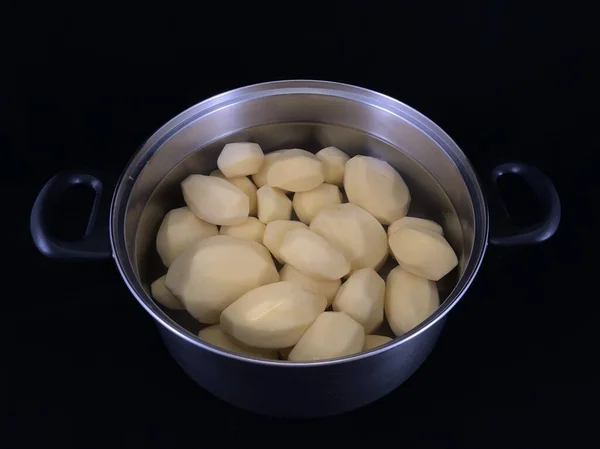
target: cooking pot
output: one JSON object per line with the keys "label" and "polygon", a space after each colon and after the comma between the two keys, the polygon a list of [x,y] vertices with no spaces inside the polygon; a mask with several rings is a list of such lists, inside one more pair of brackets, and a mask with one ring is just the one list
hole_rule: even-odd
{"label": "cooking pot", "polygon": [[[31,213],[31,232],[37,248],[49,258],[77,260],[113,257],[125,283],[138,302],[154,319],[170,354],[190,377],[217,397],[244,409],[266,414],[296,417],[311,417],[335,414],[360,407],[378,399],[395,389],[414,373],[432,350],[449,312],[464,295],[478,272],[488,244],[489,212],[481,184],[469,161],[454,141],[431,120],[397,100],[363,88],[331,82],[295,80],[265,83],[241,88],[215,96],[184,111],[155,132],[133,156],[116,184],[110,204],[111,187],[93,173],[64,172],[53,177],[39,193]],[[190,173],[207,173],[216,168],[216,159],[224,143],[255,140],[266,151],[297,147],[315,152],[326,146],[337,146],[350,155],[367,154],[387,161],[401,173],[412,193],[410,215],[428,217],[442,224],[446,237],[458,255],[460,265],[439,284],[442,304],[424,323],[390,343],[367,352],[338,359],[312,362],[291,362],[253,359],[225,351],[199,340],[196,335],[201,326],[185,312],[165,310],[151,299],[149,284],[166,271],[156,254],[154,239],[163,216],[168,210],[183,205],[179,183]],[[529,184],[545,214],[539,223],[526,229],[504,226],[489,241],[499,245],[516,245],[542,242],[554,234],[560,221],[560,201],[550,179],[534,167],[516,161],[498,166],[492,173],[492,181],[509,172],[519,175]],[[63,242],[52,236],[46,225],[46,218],[55,200],[74,184],[87,184],[95,190],[96,197],[86,234],[79,242]]]}

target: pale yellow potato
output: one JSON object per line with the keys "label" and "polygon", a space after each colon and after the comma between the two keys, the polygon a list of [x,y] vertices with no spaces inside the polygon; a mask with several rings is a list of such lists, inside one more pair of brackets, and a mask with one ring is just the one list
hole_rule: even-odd
{"label": "pale yellow potato", "polygon": [[332,184],[323,183],[313,189],[305,192],[298,192],[293,195],[293,208],[300,221],[309,224],[318,212],[326,206],[336,204],[342,204],[342,196],[338,187]]}
{"label": "pale yellow potato", "polygon": [[165,276],[161,276],[151,284],[151,294],[154,299],[161,304],[166,307],[170,309],[177,310],[184,310],[185,308],[181,301],[174,296],[166,287],[164,284]]}
{"label": "pale yellow potato", "polygon": [[363,327],[357,322],[343,312],[322,312],[300,339],[288,356],[288,360],[293,361],[312,361],[323,360],[351,355],[361,352],[363,348],[365,339],[365,332]]}
{"label": "pale yellow potato", "polygon": [[164,265],[169,268],[174,259],[192,244],[192,243],[218,234],[218,230],[216,225],[208,223],[198,217],[187,207],[181,207],[168,212],[163,219],[159,228],[156,238],[156,249]]}
{"label": "pale yellow potato", "polygon": [[217,324],[223,310],[245,293],[257,287],[279,281],[279,275],[269,252],[264,246],[253,241],[240,239],[226,235],[217,235],[195,244],[179,256],[169,268],[164,284],[176,297],[182,301],[187,311],[199,321],[206,324]]}
{"label": "pale yellow potato", "polygon": [[330,183],[341,187],[343,185],[344,173],[344,167],[349,158],[347,154],[335,147],[331,146],[322,149],[315,155],[323,164],[324,179],[326,183]]}
{"label": "pale yellow potato", "polygon": [[304,274],[324,280],[338,280],[350,272],[350,264],[342,252],[333,246],[323,237],[307,229],[298,228],[290,230],[285,234],[283,242],[279,248],[279,252],[284,262],[293,266]]}
{"label": "pale yellow potato", "polygon": [[430,230],[439,234],[443,236],[443,230],[441,226],[437,223],[431,220],[413,217],[406,216],[397,220],[390,224],[387,231],[388,237],[395,233],[399,229],[405,226],[422,227]]}
{"label": "pale yellow potato", "polygon": [[307,151],[299,149],[282,150],[273,160],[267,170],[267,183],[269,186],[292,192],[301,192],[313,189],[324,182],[323,165],[321,161],[313,154]]}
{"label": "pale yellow potato", "polygon": [[405,216],[409,208],[411,198],[410,193],[404,181],[398,172],[386,162],[372,157],[359,155],[352,158],[345,164],[344,181],[344,188],[349,202],[361,207],[372,215],[383,224],[389,224]]}
{"label": "pale yellow potato", "polygon": [[267,184],[267,174],[269,169],[271,165],[277,157],[281,154],[282,150],[279,150],[266,154],[264,158],[262,167],[261,167],[260,171],[252,175],[252,180],[257,187],[259,188]]}
{"label": "pale yellow potato", "polygon": [[364,351],[370,350],[383,345],[393,340],[389,337],[372,334],[365,336],[365,340],[363,348],[363,352]]}
{"label": "pale yellow potato", "polygon": [[249,212],[249,197],[241,190],[229,182],[216,176],[194,175],[190,175],[181,183],[184,200],[186,204],[195,215],[207,222],[217,225],[235,225],[243,223],[248,218]]}
{"label": "pale yellow potato", "polygon": [[249,217],[244,223],[234,226],[222,226],[219,233],[222,235],[227,235],[243,239],[256,241],[258,243],[262,244],[266,225],[254,217]]}
{"label": "pale yellow potato", "polygon": [[268,249],[279,263],[283,264],[285,263],[282,258],[279,250],[286,233],[291,230],[301,228],[308,229],[304,223],[298,221],[284,220],[275,220],[267,224],[266,227],[263,239],[263,243]]}
{"label": "pale yellow potato", "polygon": [[434,231],[420,227],[403,226],[389,237],[389,243],[391,251],[401,267],[412,274],[434,281],[438,281],[452,270],[459,263],[456,254],[444,237]]}
{"label": "pale yellow potato", "polygon": [[292,202],[282,190],[265,185],[257,190],[258,213],[258,219],[262,222],[266,224],[276,220],[288,220],[291,218],[292,210]]}
{"label": "pale yellow potato", "polygon": [[384,264],[388,254],[388,242],[386,233],[382,225],[371,215],[363,209],[353,204],[347,203],[338,205],[332,205],[324,208],[311,220],[310,229],[323,237],[334,246],[342,251],[351,264],[352,271],[363,268],[373,268],[377,270]]}
{"label": "pale yellow potato", "polygon": [[216,176],[226,180],[244,192],[248,196],[249,200],[249,215],[253,216],[257,216],[257,188],[252,181],[248,177],[242,176],[227,179],[224,174],[219,170],[215,170],[209,174],[212,176]]}
{"label": "pale yellow potato", "polygon": [[439,295],[435,282],[411,274],[399,266],[391,271],[387,277],[385,301],[385,314],[390,327],[395,335],[399,336],[409,331],[418,325],[430,316],[436,309],[439,305]]}
{"label": "pale yellow potato", "polygon": [[277,351],[273,350],[266,350],[247,346],[242,343],[237,341],[232,337],[224,332],[222,330],[219,324],[209,326],[199,331],[198,336],[200,339],[212,345],[241,355],[259,358],[272,359],[278,359]]}
{"label": "pale yellow potato", "polygon": [[220,319],[221,329],[241,342],[252,347],[274,349],[283,348],[295,345],[307,329],[326,307],[326,300],[324,296],[305,289],[291,282],[281,281],[260,287],[246,293],[224,310]]}
{"label": "pale yellow potato", "polygon": [[217,165],[220,171],[228,178],[252,175],[260,171],[264,160],[264,154],[259,144],[249,142],[227,143],[222,150],[217,160]]}
{"label": "pale yellow potato", "polygon": [[281,281],[288,281],[299,285],[304,288],[324,295],[327,301],[327,306],[331,305],[341,285],[341,280],[323,280],[308,276],[292,266],[293,265],[286,264],[279,272]]}
{"label": "pale yellow potato", "polygon": [[383,321],[384,315],[385,281],[371,268],[365,268],[353,272],[347,280],[342,285],[338,291],[333,302],[333,310],[343,312],[362,325],[367,333],[371,333],[381,325]]}

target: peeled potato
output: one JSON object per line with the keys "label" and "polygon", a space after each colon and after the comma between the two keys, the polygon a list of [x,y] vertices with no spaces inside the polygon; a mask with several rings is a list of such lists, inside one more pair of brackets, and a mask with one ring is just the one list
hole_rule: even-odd
{"label": "peeled potato", "polygon": [[384,263],[388,255],[388,243],[386,233],[382,225],[369,213],[354,204],[347,203],[345,204],[326,206],[311,220],[310,229],[323,237],[334,246],[342,251],[351,264],[352,270],[367,268],[379,269]]}
{"label": "peeled potato", "polygon": [[273,162],[274,162],[275,158],[279,156],[282,152],[282,150],[278,150],[265,155],[261,169],[257,173],[252,175],[252,180],[257,187],[259,188],[267,184],[267,174],[270,167]]}
{"label": "peeled potato", "polygon": [[341,357],[357,353],[363,350],[365,336],[365,332],[362,326],[343,312],[322,312],[300,339],[288,356],[288,360],[293,361],[313,361]]}
{"label": "peeled potato", "polygon": [[269,186],[279,188],[287,191],[300,192],[311,190],[323,183],[324,179],[322,163],[315,155],[307,151],[299,149],[282,150],[273,160],[267,170],[267,183]]}
{"label": "peeled potato", "polygon": [[217,235],[195,244],[179,256],[169,268],[165,281],[166,286],[185,306],[186,310],[200,322],[208,324],[217,324],[222,311],[233,302],[248,291],[260,286],[279,281],[279,276],[270,254],[265,247],[253,241],[240,239],[226,235]]}
{"label": "peeled potato", "polygon": [[223,311],[220,321],[222,330],[247,345],[259,348],[270,348],[274,349],[283,348],[295,345],[304,333],[326,306],[326,300],[323,296],[305,289],[291,282],[282,281],[256,288],[242,296]]}
{"label": "peeled potato", "polygon": [[366,335],[364,344],[363,349],[365,351],[373,349],[376,347],[381,346],[393,340],[389,337],[372,334],[370,335]]}
{"label": "peeled potato", "polygon": [[256,143],[244,142],[226,144],[222,150],[217,160],[217,166],[227,178],[256,174],[262,167],[264,159],[264,154],[260,146]]}
{"label": "peeled potato", "polygon": [[397,220],[390,224],[387,231],[388,237],[395,233],[399,229],[405,226],[420,227],[428,229],[441,235],[443,235],[443,230],[441,226],[435,222],[431,220],[413,217],[406,216]]}
{"label": "peeled potato", "polygon": [[372,332],[382,324],[384,315],[385,283],[381,277],[371,268],[365,268],[353,272],[347,280],[342,285],[337,293],[333,303],[333,310],[343,312],[362,325],[367,333]]}
{"label": "peeled potato", "polygon": [[266,225],[254,217],[249,217],[244,223],[234,226],[222,226],[220,229],[220,235],[227,235],[247,240],[252,240],[262,244]]}
{"label": "peeled potato", "polygon": [[151,284],[151,294],[154,299],[161,304],[166,307],[170,309],[177,310],[184,310],[185,308],[183,304],[166,288],[164,284],[165,276],[161,276]]}
{"label": "peeled potato", "polygon": [[412,274],[434,281],[438,281],[452,270],[459,263],[456,254],[444,237],[434,231],[421,227],[403,226],[389,237],[389,243],[391,251],[401,267]]}
{"label": "peeled potato", "polygon": [[257,212],[257,188],[254,184],[248,177],[244,176],[235,177],[227,179],[224,174],[220,170],[216,170],[212,172],[211,171],[210,176],[214,176],[219,177],[228,181],[236,187],[243,191],[247,195],[249,199],[249,215],[256,216]]}
{"label": "peeled potato", "polygon": [[327,301],[327,305],[331,305],[341,285],[341,280],[323,280],[312,277],[305,274],[290,265],[286,264],[280,271],[280,280],[294,283],[304,288],[320,294],[324,295]]}
{"label": "peeled potato", "polygon": [[202,340],[208,343],[223,349],[246,356],[269,359],[278,359],[277,351],[267,350],[249,347],[237,341],[232,337],[222,331],[220,325],[216,324],[205,328],[198,333],[198,337]]}
{"label": "peeled potato", "polygon": [[437,288],[434,282],[411,274],[399,266],[391,271],[387,278],[385,301],[385,312],[389,325],[395,335],[399,336],[409,331],[418,325],[430,316],[436,309],[439,305],[439,296]]}
{"label": "peeled potato", "polygon": [[342,204],[342,196],[338,187],[332,184],[323,183],[313,189],[305,192],[298,192],[293,195],[293,208],[300,221],[309,224],[317,213],[326,206],[336,204]]}
{"label": "peeled potato", "polygon": [[350,272],[350,264],[341,251],[334,247],[324,238],[308,229],[299,228],[291,230],[286,233],[282,244],[279,249],[280,254],[283,260],[305,274],[324,280],[336,280],[341,278]]}
{"label": "peeled potato", "polygon": [[344,167],[349,158],[349,156],[342,151],[335,147],[331,146],[323,149],[316,153],[316,157],[323,163],[324,181],[341,187],[343,185],[344,173]]}
{"label": "peeled potato", "polygon": [[218,234],[217,226],[206,222],[199,218],[187,207],[181,207],[168,212],[163,219],[157,234],[156,241],[156,245],[157,251],[163,263],[166,267],[170,266],[174,259],[193,243],[208,237],[213,236]]}
{"label": "peeled potato", "polygon": [[279,220],[288,220],[291,218],[292,210],[292,201],[287,197],[283,191],[266,185],[257,190],[258,210],[258,217],[260,221],[266,224],[272,221]]}
{"label": "peeled potato", "polygon": [[187,205],[195,215],[209,223],[227,226],[241,224],[246,220],[249,214],[249,198],[244,192],[229,182],[216,176],[190,175],[181,183],[184,199]]}
{"label": "peeled potato", "polygon": [[280,247],[287,232],[293,229],[303,228],[308,229],[306,225],[301,222],[288,220],[277,220],[267,223],[263,239],[263,243],[268,249],[279,263],[285,263],[282,258],[280,252]]}
{"label": "peeled potato", "polygon": [[344,175],[344,187],[349,202],[361,207],[372,215],[383,224],[389,224],[405,216],[408,210],[411,198],[410,193],[404,181],[398,172],[386,162],[369,156],[355,156],[346,163]]}

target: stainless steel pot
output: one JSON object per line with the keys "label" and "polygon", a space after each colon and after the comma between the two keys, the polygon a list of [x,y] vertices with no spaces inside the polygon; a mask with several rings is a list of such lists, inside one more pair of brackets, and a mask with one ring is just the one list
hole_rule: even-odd
{"label": "stainless steel pot", "polygon": [[[450,137],[431,121],[413,109],[387,96],[354,86],[320,81],[282,81],[249,86],[221,94],[193,106],[167,123],[150,137],[129,162],[115,188],[112,203],[108,205],[109,189],[98,177],[88,173],[61,173],[52,178],[41,191],[32,209],[31,230],[37,248],[46,256],[59,259],[83,259],[113,257],[126,285],[141,305],[154,319],[169,351],[185,372],[204,388],[220,398],[242,408],[262,413],[284,416],[323,416],[348,411],[375,401],[396,388],[417,370],[432,349],[442,329],[447,314],[462,297],[475,277],[484,256],[488,240],[488,206],[480,183],[469,161]],[[459,256],[459,265],[440,286],[444,302],[431,317],[411,331],[386,345],[355,356],[322,362],[294,363],[246,358],[206,344],[196,337],[199,326],[187,313],[164,310],[153,301],[149,293],[149,283],[165,272],[155,254],[154,239],[162,218],[169,209],[183,204],[179,184],[189,173],[207,173],[216,168],[216,158],[224,143],[242,140],[257,141],[267,151],[292,147],[316,151],[325,146],[336,145],[351,155],[368,154],[388,161],[402,174],[413,194],[410,215],[426,216],[442,223],[447,237]],[[502,245],[537,243],[547,239],[556,231],[560,218],[560,203],[552,183],[537,169],[521,163],[509,163],[496,168],[493,174],[494,179],[507,172],[518,173],[531,186],[547,215],[539,224],[528,229],[511,229],[490,241]],[[79,242],[62,242],[50,235],[45,224],[45,217],[53,201],[70,186],[79,183],[88,184],[96,190],[96,201],[86,236]]]}

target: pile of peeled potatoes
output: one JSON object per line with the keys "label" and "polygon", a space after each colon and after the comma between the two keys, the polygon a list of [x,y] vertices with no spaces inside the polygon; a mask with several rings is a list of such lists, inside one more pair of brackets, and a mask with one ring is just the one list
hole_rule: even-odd
{"label": "pile of peeled potatoes", "polygon": [[[245,142],[225,144],[217,160],[218,169],[209,175],[191,174],[180,184],[186,206],[172,210],[165,215],[156,238],[156,249],[168,272],[151,284],[151,292],[156,301],[170,309],[184,309],[205,326],[197,336],[210,344],[244,356],[295,361],[317,361],[356,354],[390,342],[391,338],[376,333],[385,319],[396,337],[406,333],[423,321],[440,305],[436,282],[449,273],[458,263],[456,254],[444,237],[442,227],[431,220],[406,216],[412,196],[400,174],[386,162],[372,157],[359,155],[351,158],[337,147],[327,147],[314,154],[301,149],[286,149],[265,154],[259,144]],[[391,254],[398,264],[384,279],[377,273]]]}

